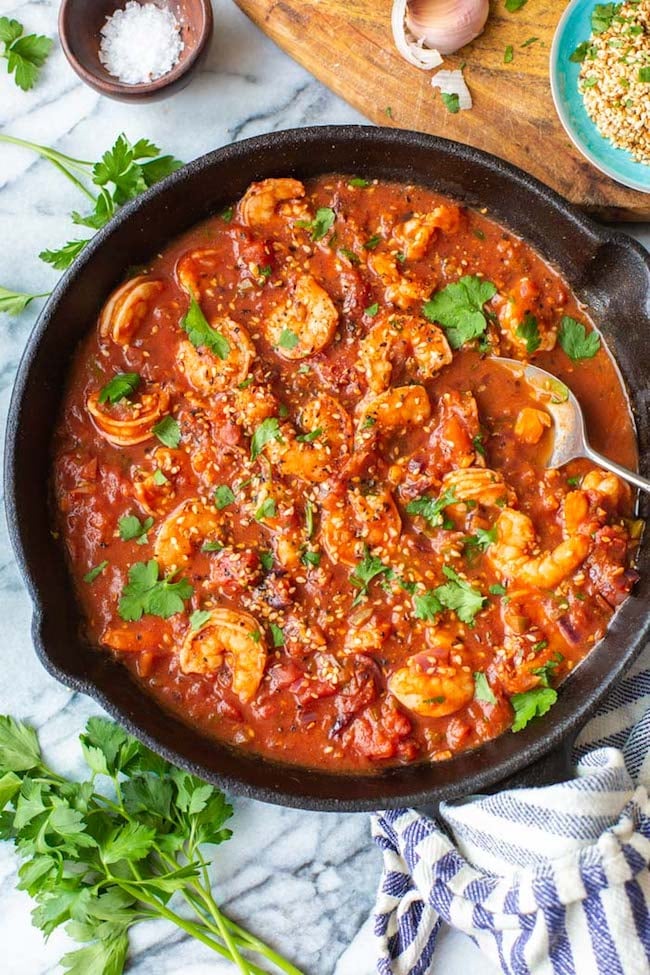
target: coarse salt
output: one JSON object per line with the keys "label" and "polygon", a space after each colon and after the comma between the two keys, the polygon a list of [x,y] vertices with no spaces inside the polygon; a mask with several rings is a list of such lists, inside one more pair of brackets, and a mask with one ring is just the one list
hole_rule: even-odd
{"label": "coarse salt", "polygon": [[109,73],[123,83],[134,85],[150,82],[168,74],[178,62],[184,47],[179,24],[171,10],[151,3],[140,4],[134,0],[129,0],[124,9],[117,11],[107,19],[101,30],[102,39],[99,51],[99,59]]}

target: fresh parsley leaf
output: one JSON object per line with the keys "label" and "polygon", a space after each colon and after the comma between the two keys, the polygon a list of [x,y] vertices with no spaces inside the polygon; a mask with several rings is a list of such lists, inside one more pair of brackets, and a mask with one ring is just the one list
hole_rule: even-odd
{"label": "fresh parsley leaf", "polygon": [[258,508],[255,513],[255,519],[258,521],[262,521],[266,519],[270,519],[275,517],[277,513],[277,507],[275,499],[267,497]]}
{"label": "fresh parsley leaf", "polygon": [[573,488],[579,487],[581,483],[582,477],[578,476],[567,477],[567,485]]}
{"label": "fresh parsley leaf", "polygon": [[315,217],[312,221],[298,221],[296,225],[309,230],[313,241],[317,241],[323,238],[328,232],[334,224],[336,216],[335,211],[329,207],[322,207],[317,210]]}
{"label": "fresh parsley leaf", "polygon": [[140,385],[141,378],[138,373],[119,373],[112,377],[101,389],[98,399],[100,404],[109,403],[114,404],[124,399],[130,399]]}
{"label": "fresh parsley leaf", "polygon": [[408,503],[406,507],[407,514],[415,516],[421,516],[433,527],[440,527],[443,523],[443,512],[446,507],[453,504],[457,501],[453,487],[445,492],[437,498],[433,498],[429,496],[425,495]]}
{"label": "fresh parsley leaf", "polygon": [[638,73],[638,81],[644,83],[650,83],[650,65],[645,67],[640,67]]}
{"label": "fresh parsley leaf", "polygon": [[564,659],[564,656],[558,651],[543,665],[531,671],[532,674],[539,677],[542,686],[549,687],[551,680],[555,679],[557,669]]}
{"label": "fresh parsley leaf", "polygon": [[464,541],[464,548],[470,552],[475,551],[485,552],[490,545],[496,542],[497,536],[497,530],[495,525],[491,528],[486,530],[477,527],[473,535],[467,536]]}
{"label": "fresh parsley leaf", "polygon": [[573,361],[594,357],[600,349],[600,339],[595,330],[587,334],[585,325],[569,316],[564,316],[561,321],[558,337],[561,347]]}
{"label": "fresh parsley leaf", "polygon": [[215,489],[214,496],[216,507],[220,510],[235,502],[235,496],[231,488],[227,485],[220,485]]}
{"label": "fresh parsley leaf", "polygon": [[272,273],[272,269],[271,265],[265,265],[267,266],[258,267],[258,276],[263,279],[267,280],[271,277]]}
{"label": "fresh parsley leaf", "polygon": [[527,0],[505,0],[505,8],[510,12],[515,12],[522,8],[526,4]]}
{"label": "fresh parsley leaf", "polygon": [[0,716],[0,768],[4,771],[18,772],[27,771],[37,767],[43,762],[36,732],[30,727],[7,716]]}
{"label": "fresh parsley leaf", "polygon": [[348,185],[355,188],[365,188],[370,185],[369,181],[363,178],[355,177],[348,180]]}
{"label": "fresh parsley leaf", "polygon": [[507,589],[502,585],[497,583],[489,586],[489,593],[493,595],[500,596],[505,596],[507,593]]}
{"label": "fresh parsley leaf", "polygon": [[16,292],[0,287],[0,313],[5,313],[11,315],[19,315],[34,299],[47,296],[47,293],[33,294]]}
{"label": "fresh parsley leaf", "polygon": [[147,517],[142,523],[136,515],[128,515],[120,518],[118,522],[119,535],[122,541],[127,541],[134,540],[139,544],[146,544],[148,540],[147,533],[153,525],[154,521],[153,517]]}
{"label": "fresh parsley leaf", "polygon": [[576,48],[569,58],[570,61],[576,63],[582,63],[585,59],[593,46],[587,41],[582,41]]}
{"label": "fresh parsley leaf", "polygon": [[609,3],[605,4],[597,4],[593,9],[591,17],[591,26],[594,34],[601,34],[609,28],[616,13],[617,3]]}
{"label": "fresh parsley leaf", "polygon": [[541,344],[541,338],[539,332],[538,323],[536,317],[529,313],[526,313],[523,321],[517,327],[515,335],[525,341],[527,354],[531,355],[538,350]]}
{"label": "fresh parsley leaf", "polygon": [[539,37],[535,36],[531,36],[525,41],[521,44],[521,47],[524,48],[529,46],[539,41]]}
{"label": "fresh parsley leaf", "polygon": [[190,616],[189,620],[190,622],[190,627],[193,632],[199,631],[212,617],[211,612],[206,610],[195,610]]}
{"label": "fresh parsley leaf", "polygon": [[416,618],[424,620],[434,620],[442,611],[443,607],[433,590],[428,590],[426,593],[413,595],[414,614]]}
{"label": "fresh parsley leaf", "polygon": [[271,622],[269,626],[271,632],[273,647],[281,647],[285,645],[285,640],[283,631],[281,627],[276,624]]}
{"label": "fresh parsley leaf", "polygon": [[323,428],[319,427],[314,430],[302,435],[297,436],[296,439],[299,442],[307,443],[311,443],[318,439],[323,433]]}
{"label": "fresh parsley leaf", "polygon": [[379,558],[370,554],[369,550],[367,550],[363,560],[356,565],[353,572],[350,576],[350,580],[355,587],[359,588],[359,592],[352,603],[353,607],[359,604],[364,596],[368,596],[368,587],[371,581],[380,576],[390,579],[393,575],[393,571],[390,567],[383,564]]}
{"label": "fresh parsley leaf", "polygon": [[108,565],[108,561],[104,560],[95,566],[83,576],[83,581],[88,584],[90,584],[96,580],[100,574],[102,574]]}
{"label": "fresh parsley leaf", "polygon": [[374,250],[378,246],[382,239],[380,235],[375,234],[370,237],[363,245],[365,249],[370,250]]}
{"label": "fresh parsley leaf", "polygon": [[486,331],[487,321],[483,307],[496,293],[496,286],[491,282],[475,276],[463,276],[458,282],[450,284],[436,293],[423,307],[423,313],[428,320],[440,324],[446,329],[449,343],[453,349],[458,349],[467,342],[482,335]]}
{"label": "fresh parsley leaf", "polygon": [[507,45],[505,49],[504,54],[503,62],[507,64],[512,62],[514,58],[514,50],[513,45]]}
{"label": "fresh parsley leaf", "polygon": [[296,347],[300,342],[298,335],[290,329],[284,329],[281,333],[278,340],[278,346],[286,350],[290,350]]}
{"label": "fresh parsley leaf", "polygon": [[475,691],[474,689],[474,699],[480,701],[492,704],[495,704],[497,700],[489,684],[485,672],[474,672]]}
{"label": "fresh parsley leaf", "polygon": [[446,564],[443,568],[443,573],[449,581],[434,590],[435,595],[444,608],[455,612],[458,617],[462,622],[472,626],[476,615],[484,606],[486,599],[480,592],[463,579]]}
{"label": "fresh parsley leaf", "polygon": [[320,565],[321,557],[320,553],[315,552],[306,550],[301,557],[301,562],[306,565],[311,565],[316,567]]}
{"label": "fresh parsley leaf", "polygon": [[71,240],[58,250],[47,250],[40,252],[39,258],[52,266],[57,270],[63,270],[67,269],[81,252],[88,242],[88,239]]}
{"label": "fresh parsley leaf", "polygon": [[360,264],[360,260],[354,251],[344,247],[340,247],[338,252],[344,256],[350,263],[356,266]]}
{"label": "fresh parsley leaf", "polygon": [[274,556],[272,552],[268,551],[258,552],[259,556],[260,562],[263,568],[266,572],[270,572],[273,568],[274,564]]}
{"label": "fresh parsley leaf", "polygon": [[176,449],[180,445],[181,433],[179,423],[174,417],[168,415],[162,419],[153,427],[152,431],[157,438],[166,446],[172,449]]}
{"label": "fresh parsley leaf", "polygon": [[546,687],[537,687],[528,691],[513,695],[510,699],[515,715],[512,727],[512,732],[517,732],[525,728],[529,722],[536,717],[546,714],[557,701],[557,693],[554,689]]}
{"label": "fresh parsley leaf", "polygon": [[30,90],[38,79],[40,71],[50,52],[53,42],[50,38],[40,35],[24,35],[24,28],[18,21],[4,17],[0,17],[0,42],[5,46],[1,56],[7,60],[7,70],[9,74],[13,74],[16,85],[24,91]]}
{"label": "fresh parsley leaf", "polygon": [[251,460],[255,460],[261,453],[265,445],[274,440],[282,442],[283,440],[279,426],[279,419],[275,417],[267,417],[256,429],[251,440]]}
{"label": "fresh parsley leaf", "polygon": [[376,302],[364,309],[364,314],[369,317],[375,317],[379,310],[379,304]]}
{"label": "fresh parsley leaf", "polygon": [[169,480],[161,469],[157,468],[153,474],[153,482],[158,486],[162,486],[170,482]]}
{"label": "fresh parsley leaf", "polygon": [[441,99],[445,107],[450,114],[457,114],[460,110],[459,95],[456,93],[441,92]]}
{"label": "fresh parsley leaf", "polygon": [[173,582],[173,576],[159,578],[160,569],[157,561],[151,560],[146,563],[134,563],[128,570],[128,583],[124,588],[118,606],[119,614],[124,621],[138,621],[144,615],[154,615],[166,619],[185,610],[184,602],[192,596],[193,588],[187,580],[183,579]]}
{"label": "fresh parsley leaf", "polygon": [[195,298],[191,295],[188,311],[181,320],[181,326],[186,332],[191,343],[197,348],[206,348],[221,360],[227,359],[231,350],[228,340],[217,330],[210,326]]}
{"label": "fresh parsley leaf", "polygon": [[201,550],[203,552],[217,552],[223,550],[224,547],[223,544],[215,540],[211,541],[207,541],[202,545]]}

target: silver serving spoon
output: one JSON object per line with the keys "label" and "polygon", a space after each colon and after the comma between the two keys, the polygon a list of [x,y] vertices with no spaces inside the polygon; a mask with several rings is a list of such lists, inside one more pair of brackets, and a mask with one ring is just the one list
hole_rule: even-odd
{"label": "silver serving spoon", "polygon": [[650,480],[647,479],[600,454],[591,447],[587,439],[583,413],[578,400],[565,384],[548,372],[536,366],[523,363],[517,360],[499,357],[498,362],[524,378],[543,404],[554,423],[554,435],[552,451],[546,463],[546,468],[557,468],[576,458],[587,457],[600,467],[610,471],[644,491],[650,492]]}

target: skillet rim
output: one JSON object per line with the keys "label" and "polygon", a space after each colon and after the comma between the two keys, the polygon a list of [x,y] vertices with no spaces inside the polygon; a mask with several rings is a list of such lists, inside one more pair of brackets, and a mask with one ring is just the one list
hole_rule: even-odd
{"label": "skillet rim", "polygon": [[[646,270],[646,296],[650,305],[650,257],[642,245],[622,233],[601,227],[535,178],[499,158],[469,146],[407,130],[358,125],[341,126],[311,126],[266,134],[228,145],[201,156],[122,207],[116,216],[96,234],[55,286],[30,335],[18,367],[8,413],[5,444],[5,504],[9,535],[20,571],[33,604],[32,635],[37,655],[47,672],[62,683],[93,698],[130,733],[174,763],[234,793],[285,806],[324,811],[362,811],[427,803],[438,798],[453,798],[485,790],[506,779],[515,779],[537,762],[548,761],[557,750],[567,753],[578,731],[641,650],[650,629],[650,613],[646,611],[628,647],[614,661],[591,696],[577,705],[568,702],[571,678],[564,682],[552,714],[556,721],[540,718],[517,736],[522,745],[517,754],[492,764],[439,789],[411,789],[383,796],[342,798],[288,791],[273,785],[260,786],[227,773],[216,772],[180,753],[141,726],[89,676],[78,676],[58,664],[49,654],[41,628],[48,601],[35,582],[20,523],[20,499],[16,492],[16,473],[24,400],[32,366],[42,341],[64,295],[83,275],[88,264],[113,234],[173,187],[219,164],[238,159],[252,168],[256,153],[272,147],[309,150],[311,144],[329,141],[359,145],[368,142],[405,151],[410,147],[446,154],[508,179],[537,206],[545,204],[571,223],[582,238],[637,255]],[[287,778],[312,776],[343,785],[358,780],[352,775],[317,773],[307,768],[258,759],[269,771],[269,778],[278,773]],[[388,783],[418,766],[409,765],[362,778],[366,781]],[[615,641],[617,612],[605,634]],[[223,750],[225,746],[209,738],[213,746]],[[146,699],[164,711],[148,694]],[[634,595],[625,604],[634,603]]]}

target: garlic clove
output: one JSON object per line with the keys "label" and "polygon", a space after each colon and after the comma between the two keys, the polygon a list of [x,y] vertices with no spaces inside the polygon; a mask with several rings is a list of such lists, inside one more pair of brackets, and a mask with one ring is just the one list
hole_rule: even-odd
{"label": "garlic clove", "polygon": [[[411,53],[416,49],[414,57],[418,56],[417,52],[433,51],[443,54],[451,54],[467,44],[478,36],[484,28],[489,14],[489,0],[396,0],[393,6],[393,20],[397,17],[396,8],[402,9],[405,21],[402,26],[405,40]],[[399,50],[410,62],[415,63],[404,52],[397,44]],[[396,28],[393,22],[393,32],[397,43]],[[422,62],[416,66],[425,67]],[[427,66],[435,67],[436,63]]]}
{"label": "garlic clove", "polygon": [[442,59],[438,50],[429,46],[425,47],[423,41],[419,41],[411,35],[406,25],[407,7],[407,0],[394,0],[391,15],[391,24],[394,40],[399,53],[411,64],[423,70],[430,70],[442,64]]}

